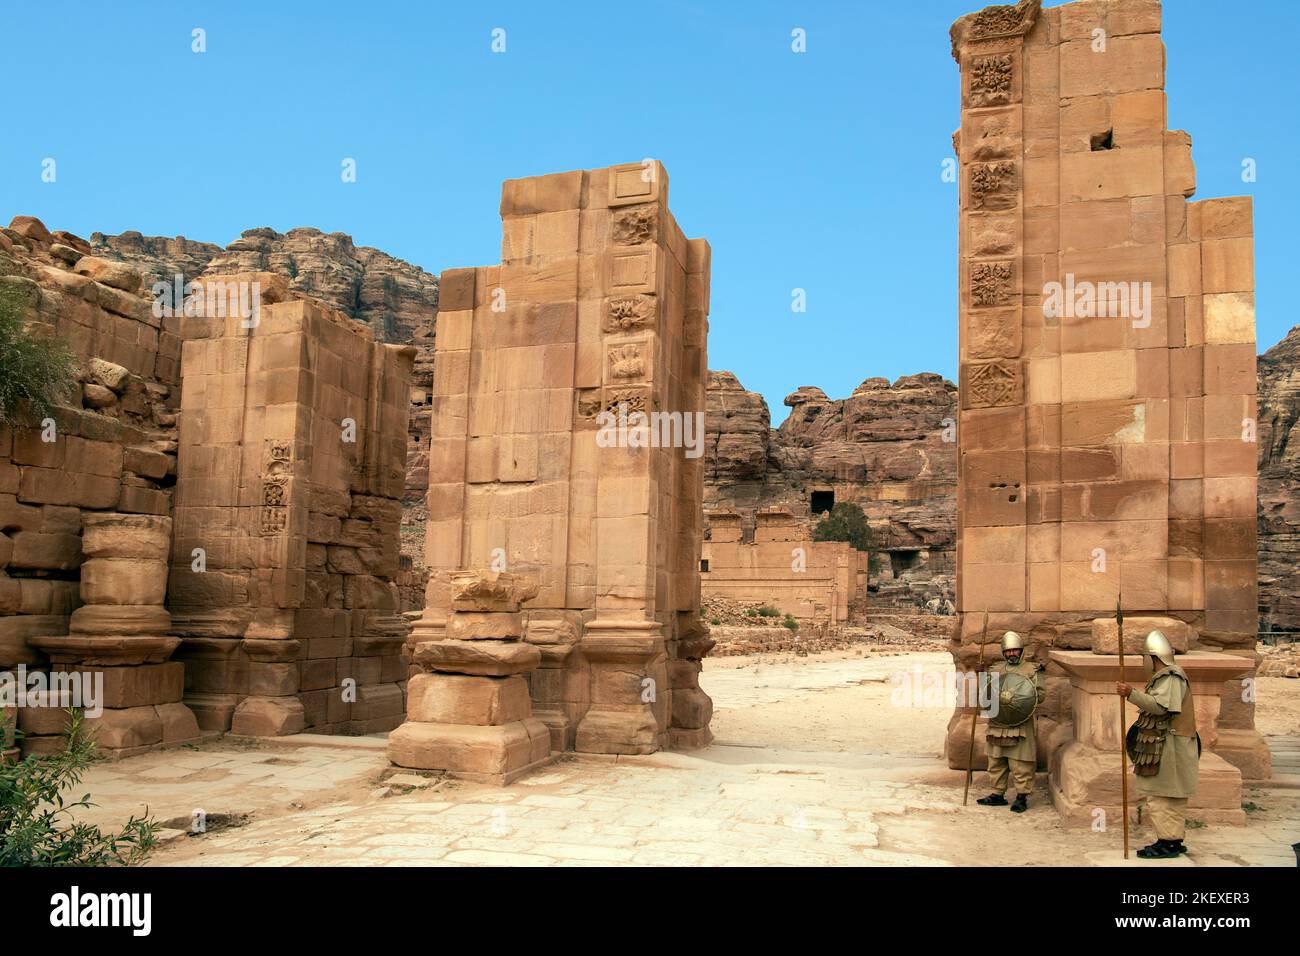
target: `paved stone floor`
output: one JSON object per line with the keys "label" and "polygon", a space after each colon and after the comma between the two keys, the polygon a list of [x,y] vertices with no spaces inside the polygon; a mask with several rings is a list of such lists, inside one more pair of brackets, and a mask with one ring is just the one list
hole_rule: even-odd
{"label": "paved stone floor", "polygon": [[[189,816],[192,811],[248,814],[247,824],[193,837],[173,832],[151,865],[751,865],[1023,865],[1027,864],[1122,865],[1119,833],[1064,829],[1041,796],[1021,818],[1002,809],[961,806],[963,774],[945,769],[935,747],[871,749],[848,737],[823,737],[816,720],[826,714],[871,713],[889,696],[888,676],[904,666],[941,667],[946,654],[894,657],[764,660],[706,672],[705,686],[718,704],[719,741],[703,751],[630,758],[567,757],[505,789],[442,779],[393,778],[379,738],[305,738],[277,743],[222,741],[95,766],[82,787],[99,805],[89,817],[108,826],[145,809],[158,820]],[[1192,856],[1165,863],[1128,862],[1140,866],[1253,865],[1296,866],[1291,844],[1300,839],[1300,789],[1248,790],[1249,824],[1246,828],[1204,827],[1188,831]],[[918,738],[943,725],[947,715],[935,713],[894,716]],[[791,731],[772,744],[760,737],[777,720]],[[1134,846],[1151,839],[1139,831]]]}

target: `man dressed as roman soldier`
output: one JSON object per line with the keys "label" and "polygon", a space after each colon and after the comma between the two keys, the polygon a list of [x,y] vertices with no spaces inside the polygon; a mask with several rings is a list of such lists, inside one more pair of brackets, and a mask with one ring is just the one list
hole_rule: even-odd
{"label": "man dressed as roman soldier", "polygon": [[1007,806],[1005,794],[1010,776],[1016,788],[1016,797],[1010,808],[1012,812],[1021,813],[1027,809],[1027,798],[1033,789],[1036,766],[1036,743],[1033,713],[1046,694],[1040,680],[1041,665],[1023,660],[1024,641],[1014,630],[1004,633],[1001,643],[1003,660],[996,663],[989,670],[990,675],[996,675],[992,688],[997,695],[996,706],[990,717],[986,739],[987,763],[994,792],[976,802],[986,806]]}
{"label": "man dressed as roman soldier", "polygon": [[1188,677],[1176,664],[1171,644],[1162,632],[1154,630],[1146,637],[1144,651],[1150,658],[1153,673],[1144,690],[1140,691],[1123,682],[1117,682],[1117,692],[1140,709],[1141,713],[1128,732],[1126,744],[1133,763],[1139,792],[1144,795],[1157,838],[1155,842],[1137,851],[1137,856],[1148,859],[1170,858],[1188,852],[1183,844],[1187,801],[1197,791],[1200,749],[1193,698]]}

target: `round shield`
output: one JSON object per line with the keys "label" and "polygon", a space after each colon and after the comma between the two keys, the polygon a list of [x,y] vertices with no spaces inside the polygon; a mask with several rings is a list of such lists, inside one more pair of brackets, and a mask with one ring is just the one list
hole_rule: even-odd
{"label": "round shield", "polygon": [[1012,727],[1023,723],[1031,717],[1037,705],[1037,689],[1033,681],[1014,673],[1001,673],[998,685],[998,704],[996,713],[990,717],[990,723],[996,726]]}

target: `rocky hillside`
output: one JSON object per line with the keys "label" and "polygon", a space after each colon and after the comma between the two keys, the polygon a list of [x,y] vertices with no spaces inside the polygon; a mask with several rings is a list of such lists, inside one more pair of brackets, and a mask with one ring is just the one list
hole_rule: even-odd
{"label": "rocky hillside", "polygon": [[315,228],[294,228],[283,234],[265,227],[247,230],[225,248],[180,237],[150,237],[131,230],[118,235],[91,234],[91,246],[96,256],[128,262],[146,276],[146,287],[157,281],[174,282],[178,273],[188,282],[208,276],[259,271],[273,272],[289,277],[291,290],[314,297],[370,326],[377,340],[417,345],[408,459],[412,464],[408,497],[419,498],[427,486],[427,449],[429,434],[429,400],[432,384],[434,326],[439,298],[439,277],[376,249],[357,245],[344,232],[326,234]]}
{"label": "rocky hillside", "polygon": [[91,245],[96,255],[128,261],[153,281],[171,281],[179,271],[188,281],[207,275],[268,271],[288,276],[291,290],[316,298],[370,326],[377,339],[390,342],[412,342],[417,329],[427,325],[438,301],[438,276],[372,248],[355,246],[351,237],[343,233],[326,234],[315,228],[294,228],[283,234],[268,228],[249,229],[223,249],[212,243],[197,242],[181,237],[148,237],[132,230],[119,235],[91,234]]}
{"label": "rocky hillside", "polygon": [[1261,621],[1261,629],[1300,632],[1300,326],[1295,326],[1285,338],[1258,359],[1259,429],[1258,543]]}
{"label": "rocky hillside", "polygon": [[884,378],[867,379],[846,399],[830,399],[819,387],[803,386],[784,399],[791,412],[778,429],[771,429],[768,406],[760,394],[747,391],[732,372],[712,371],[707,392],[706,510],[732,510],[744,514],[751,529],[755,510],[777,505],[804,517],[834,501],[853,501],[863,506],[883,555],[874,603],[909,605],[951,595],[955,545],[956,447],[944,438],[945,426],[955,418],[956,386],[932,372],[902,377],[892,384]]}

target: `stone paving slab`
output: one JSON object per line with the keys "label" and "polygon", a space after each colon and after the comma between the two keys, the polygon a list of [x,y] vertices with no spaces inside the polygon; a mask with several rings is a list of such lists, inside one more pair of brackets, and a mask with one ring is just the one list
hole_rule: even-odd
{"label": "stone paving slab", "polygon": [[[819,750],[816,735],[779,746],[716,744],[703,750],[628,757],[565,756],[504,789],[434,776],[423,789],[392,786],[382,738],[281,739],[267,742],[225,740],[93,766],[83,787],[99,805],[88,816],[100,825],[117,825],[131,813],[147,811],[159,820],[187,816],[194,809],[250,815],[246,825],[172,841],[155,853],[150,865],[293,866],[473,866],[998,865],[1123,865],[1119,833],[1064,828],[1046,800],[1045,776],[1040,775],[1030,811],[1021,817],[997,808],[960,805],[964,776],[932,754]],[[723,712],[831,699],[832,695],[882,693],[870,688],[909,663],[896,657],[798,660],[709,673],[708,690]],[[1161,866],[1295,866],[1290,844],[1300,839],[1300,791],[1250,788],[1243,799],[1255,805],[1244,828],[1206,826],[1189,830],[1190,856]],[[1140,830],[1131,838],[1134,849],[1153,838]]]}

